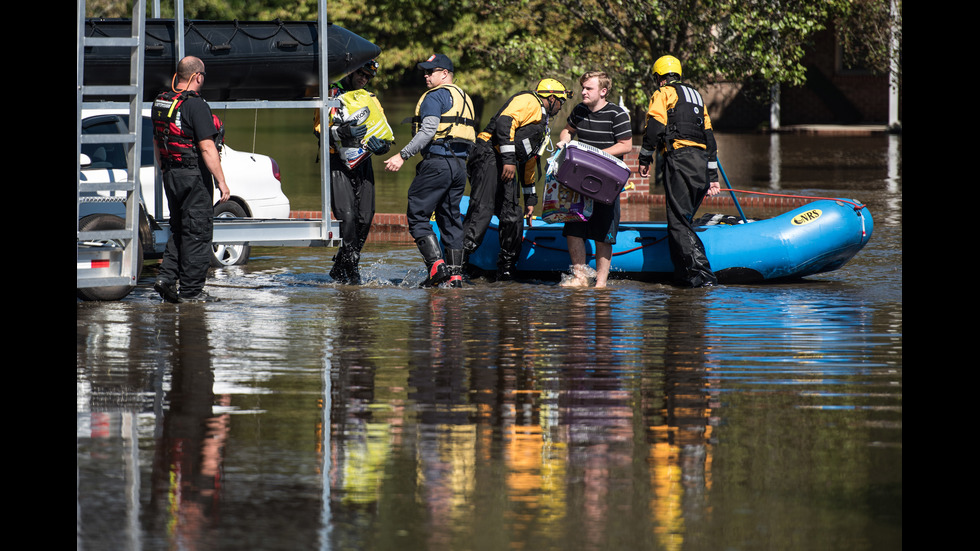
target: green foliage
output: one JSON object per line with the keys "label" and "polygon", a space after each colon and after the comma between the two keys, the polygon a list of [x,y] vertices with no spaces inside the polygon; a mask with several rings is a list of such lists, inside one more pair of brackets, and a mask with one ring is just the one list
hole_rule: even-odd
{"label": "green foliage", "polygon": [[[807,75],[801,60],[814,33],[833,25],[849,62],[866,64],[876,71],[888,70],[888,34],[893,23],[900,29],[902,19],[889,16],[889,1],[874,0],[620,0],[330,0],[328,20],[355,32],[381,46],[381,72],[371,86],[382,89],[423,84],[415,65],[435,52],[448,55],[456,65],[456,79],[472,96],[497,97],[531,86],[542,77],[558,78],[574,89],[580,74],[593,69],[605,70],[614,80],[613,98],[622,95],[628,104],[643,108],[655,85],[651,73],[653,62],[666,53],[682,59],[685,81],[701,85],[725,81],[762,83],[762,90],[776,84],[802,85]],[[231,20],[315,20],[318,0],[184,0],[186,19]],[[90,0],[87,5],[91,17],[128,17],[132,0]],[[163,17],[172,17],[173,3],[162,0]]]}
{"label": "green foliage", "polygon": [[842,63],[847,68],[860,68],[879,74],[891,74],[895,80],[901,77],[901,64],[893,71],[890,62],[890,51],[887,47],[894,31],[896,41],[900,44],[902,39],[902,18],[901,13],[902,3],[897,0],[894,13],[890,1],[876,0],[857,0],[842,4],[834,18],[835,32],[842,51]]}

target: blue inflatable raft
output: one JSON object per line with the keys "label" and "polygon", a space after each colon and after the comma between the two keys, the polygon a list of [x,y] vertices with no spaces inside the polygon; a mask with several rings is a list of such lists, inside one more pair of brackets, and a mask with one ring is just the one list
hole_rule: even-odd
{"label": "blue inflatable raft", "polygon": [[[851,200],[820,199],[770,219],[734,224],[701,225],[699,232],[712,268],[722,283],[745,283],[794,279],[835,270],[843,266],[867,244],[873,229],[872,216],[863,205]],[[610,278],[670,281],[674,268],[668,251],[666,222],[622,222],[613,251]],[[523,246],[517,265],[518,277],[554,279],[570,269],[569,253],[562,232],[563,224],[535,220],[532,227],[525,226]],[[487,272],[495,272],[499,243],[497,229],[498,219],[493,217],[483,243],[468,259],[472,266]],[[595,261],[591,242],[586,242],[589,264],[594,270]],[[469,198],[464,196],[461,206],[464,216]]]}

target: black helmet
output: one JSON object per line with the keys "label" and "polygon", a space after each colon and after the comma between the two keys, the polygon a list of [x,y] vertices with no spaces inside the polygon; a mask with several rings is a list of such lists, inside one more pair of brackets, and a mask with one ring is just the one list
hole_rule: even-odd
{"label": "black helmet", "polygon": [[360,69],[373,78],[377,75],[377,71],[379,67],[379,63],[375,60],[371,60],[364,65]]}

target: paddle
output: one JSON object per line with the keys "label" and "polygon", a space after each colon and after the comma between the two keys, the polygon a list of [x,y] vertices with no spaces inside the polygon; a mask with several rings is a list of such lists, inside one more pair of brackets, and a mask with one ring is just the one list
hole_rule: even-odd
{"label": "paddle", "polygon": [[735,195],[734,191],[731,191],[733,189],[719,159],[717,163],[718,168],[730,192],[731,196],[744,223],[749,223]]}

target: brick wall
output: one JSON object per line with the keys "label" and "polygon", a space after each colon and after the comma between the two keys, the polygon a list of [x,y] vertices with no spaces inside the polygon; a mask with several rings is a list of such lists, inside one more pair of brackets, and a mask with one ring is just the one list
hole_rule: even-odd
{"label": "brick wall", "polygon": [[631,176],[620,197],[621,202],[629,202],[631,199],[642,198],[646,199],[650,194],[650,183],[649,178],[644,178],[640,177],[639,172],[638,155],[640,148],[639,146],[634,146],[631,152],[625,155],[623,159],[631,171]]}
{"label": "brick wall", "polygon": [[[807,70],[807,83],[797,87],[785,86],[781,88],[781,124],[785,126],[804,124],[887,124],[889,113],[889,76],[841,70],[838,59],[837,44],[832,28],[813,35],[813,42],[802,61]],[[769,123],[768,90],[739,83],[721,83],[705,87],[703,91],[714,126],[716,130],[749,130],[767,127]],[[899,119],[901,119],[902,105],[899,99]]]}

